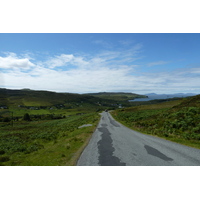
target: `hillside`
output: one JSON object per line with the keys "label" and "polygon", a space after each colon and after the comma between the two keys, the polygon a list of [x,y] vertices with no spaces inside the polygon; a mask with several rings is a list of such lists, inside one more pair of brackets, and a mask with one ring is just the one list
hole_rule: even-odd
{"label": "hillside", "polygon": [[88,95],[84,95],[69,93],[58,93],[49,91],[45,91],[25,90],[18,90],[0,89],[0,106],[4,106],[5,105],[8,107],[19,107],[17,106],[25,107],[29,107],[33,106],[38,107],[45,107],[56,106],[60,105],[66,107],[68,107],[75,104],[81,104],[79,103],[85,104],[96,105],[100,100],[102,100],[97,97],[90,96]]}
{"label": "hillside", "polygon": [[101,92],[99,93],[89,93],[86,95],[90,95],[92,96],[101,98],[106,99],[120,101],[125,101],[132,100],[136,98],[146,98],[146,96],[144,95],[140,95],[133,93],[115,92],[117,93],[113,92]]}
{"label": "hillside", "polygon": [[25,90],[14,90],[4,89],[0,89],[0,104],[6,104],[9,106],[15,106],[19,105],[28,106],[51,106],[57,104],[62,104],[70,102],[78,102],[84,99],[81,95],[77,94],[67,93],[59,93],[47,91],[43,91]]}
{"label": "hillside", "polygon": [[200,148],[200,122],[199,124],[200,116],[200,95],[182,99],[174,101],[161,103],[157,104],[149,105],[136,106],[131,108],[127,108],[115,111],[113,114],[115,118],[131,128],[145,133],[159,136],[174,141],[193,146]]}
{"label": "hillside", "polygon": [[85,94],[63,93],[59,93],[48,91],[38,91],[26,89],[20,90],[16,90],[4,89],[0,88],[0,106],[5,106],[11,107],[24,106],[28,107],[32,106],[39,107],[43,106],[44,107],[54,106],[57,105],[68,106],[75,103],[77,104],[84,103],[84,104],[99,105],[111,106],[117,103],[123,103],[121,102],[127,103],[129,99],[139,98],[143,97],[143,96],[131,93],[97,93]]}
{"label": "hillside", "polygon": [[176,108],[177,110],[181,109],[185,107],[196,107],[200,108],[200,95],[195,95],[197,96],[190,97],[181,102],[180,104],[172,108],[175,110]]}

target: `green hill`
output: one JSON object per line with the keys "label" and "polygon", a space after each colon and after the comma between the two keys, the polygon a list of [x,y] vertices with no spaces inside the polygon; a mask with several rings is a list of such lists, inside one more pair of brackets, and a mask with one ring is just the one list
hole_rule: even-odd
{"label": "green hill", "polygon": [[97,93],[85,94],[63,93],[59,93],[48,91],[38,91],[26,89],[20,90],[1,89],[0,87],[0,106],[1,106],[5,105],[9,107],[26,106],[35,106],[39,107],[40,106],[50,106],[57,105],[61,104],[66,106],[72,103],[84,103],[88,104],[95,105],[99,104],[107,106],[115,104],[120,101],[121,102],[128,102],[128,100],[140,97],[140,98],[145,96],[143,96],[131,93]]}
{"label": "green hill", "polygon": [[113,92],[101,92],[99,93],[91,93],[87,94],[92,96],[101,98],[106,99],[118,101],[125,101],[132,100],[136,98],[146,98],[146,96],[144,95],[140,95],[132,93],[116,92],[117,93]]}
{"label": "green hill", "polygon": [[187,107],[196,107],[200,108],[200,95],[198,95],[184,99],[181,103],[176,106],[173,107],[174,111],[176,108],[177,110]]}
{"label": "green hill", "polygon": [[78,102],[84,99],[85,98],[78,94],[66,93],[59,93],[47,91],[43,91],[25,90],[14,90],[4,89],[0,89],[0,104],[6,104],[9,106],[16,106],[20,105],[27,106],[51,106],[57,104],[62,104],[72,102]]}

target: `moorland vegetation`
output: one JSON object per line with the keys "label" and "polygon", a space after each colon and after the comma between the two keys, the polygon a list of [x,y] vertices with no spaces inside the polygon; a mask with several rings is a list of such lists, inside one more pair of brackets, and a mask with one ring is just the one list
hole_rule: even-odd
{"label": "moorland vegetation", "polygon": [[142,105],[116,110],[112,113],[113,117],[125,125],[135,130],[148,134],[161,137],[166,139],[184,144],[193,147],[200,148],[200,95],[195,96],[172,101],[165,101],[162,103],[150,104],[146,105]]}

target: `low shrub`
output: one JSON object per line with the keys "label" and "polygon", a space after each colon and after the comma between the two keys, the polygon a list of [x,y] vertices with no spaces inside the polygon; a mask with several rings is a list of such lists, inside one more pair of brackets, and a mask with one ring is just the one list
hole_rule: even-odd
{"label": "low shrub", "polygon": [[0,158],[0,162],[6,162],[10,160],[11,159],[7,156],[1,156]]}
{"label": "low shrub", "polygon": [[5,153],[5,151],[4,150],[0,150],[0,155],[6,154]]}

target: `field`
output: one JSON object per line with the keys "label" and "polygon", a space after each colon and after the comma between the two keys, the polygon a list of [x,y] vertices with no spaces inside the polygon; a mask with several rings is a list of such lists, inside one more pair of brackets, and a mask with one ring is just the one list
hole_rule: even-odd
{"label": "field", "polygon": [[[75,165],[76,161],[82,150],[87,143],[97,124],[100,117],[99,113],[88,113],[81,115],[74,115],[61,119],[48,120],[32,121],[26,121],[14,122],[13,126],[8,121],[8,124],[1,122],[0,133],[0,165],[13,166],[11,165],[24,166],[46,166],[69,165]],[[90,127],[78,128],[80,126],[86,124],[93,124]]]}
{"label": "field", "polygon": [[117,110],[112,113],[114,117],[125,125],[133,129],[144,133],[149,134],[187,145],[193,147],[200,148],[200,95],[180,100],[165,102],[156,104],[148,105],[134,106],[134,107]]}

